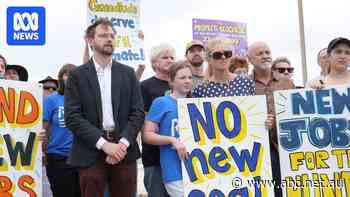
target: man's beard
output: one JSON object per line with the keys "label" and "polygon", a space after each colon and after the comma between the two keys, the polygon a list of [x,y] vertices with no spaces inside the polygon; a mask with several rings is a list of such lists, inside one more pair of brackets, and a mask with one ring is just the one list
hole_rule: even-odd
{"label": "man's beard", "polygon": [[272,67],[271,66],[270,64],[261,64],[256,66],[262,70],[268,70]]}
{"label": "man's beard", "polygon": [[202,65],[204,61],[203,60],[201,61],[190,61],[190,64],[194,67],[198,67],[202,66]]}
{"label": "man's beard", "polygon": [[[106,44],[101,47],[96,45],[94,48],[96,51],[103,55],[110,56],[113,54],[114,48],[112,44],[108,45],[110,44]],[[108,49],[109,46],[112,49]]]}

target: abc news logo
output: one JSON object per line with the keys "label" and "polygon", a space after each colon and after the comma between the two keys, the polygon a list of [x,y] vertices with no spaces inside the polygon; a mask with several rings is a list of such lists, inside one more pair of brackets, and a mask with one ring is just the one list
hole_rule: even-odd
{"label": "abc news logo", "polygon": [[46,36],[45,34],[46,30],[45,23],[45,7],[7,7],[7,45],[44,45],[46,40]]}

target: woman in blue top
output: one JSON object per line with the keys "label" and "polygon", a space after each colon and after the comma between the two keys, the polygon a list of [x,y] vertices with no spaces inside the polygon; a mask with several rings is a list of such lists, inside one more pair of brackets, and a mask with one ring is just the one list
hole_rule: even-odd
{"label": "woman in blue top", "polygon": [[59,86],[58,91],[51,94],[45,98],[44,105],[43,126],[46,131],[51,131],[47,135],[49,138],[46,148],[47,160],[47,174],[51,187],[52,192],[54,197],[80,197],[80,191],[78,171],[77,169],[71,166],[66,163],[71,146],[73,137],[71,131],[66,128],[64,120],[64,94],[65,84],[68,78],[70,71],[76,67],[71,64],[65,64],[60,70],[58,74],[58,80]]}
{"label": "woman in blue top", "polygon": [[169,69],[169,84],[171,88],[171,95],[160,97],[154,100],[146,117],[143,133],[143,140],[147,143],[160,146],[160,160],[162,177],[165,184],[165,187],[168,193],[172,197],[183,197],[182,171],[181,170],[181,160],[187,159],[188,155],[184,145],[180,142],[177,124],[178,118],[177,103],[177,99],[186,97],[190,93],[192,86],[192,75],[190,65],[185,61],[174,62]]}
{"label": "woman in blue top", "polygon": [[217,97],[240,96],[246,96],[255,95],[255,85],[254,81],[248,78],[248,76],[231,73],[229,69],[230,65],[231,59],[233,55],[232,45],[228,39],[219,37],[218,38],[214,38],[208,41],[206,53],[206,58],[208,63],[208,67],[206,75],[206,79],[203,83],[199,85],[193,90],[192,97],[196,98],[201,97]]}

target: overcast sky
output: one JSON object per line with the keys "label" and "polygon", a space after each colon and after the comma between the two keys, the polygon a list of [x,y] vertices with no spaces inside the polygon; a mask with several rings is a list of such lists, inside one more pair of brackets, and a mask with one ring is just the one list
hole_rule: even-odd
{"label": "overcast sky", "polygon": [[[283,56],[290,58],[296,70],[294,79],[298,85],[302,83],[297,6],[297,0],[193,0],[141,0],[141,25],[145,35],[145,48],[147,53],[153,45],[166,42],[174,46],[177,52],[177,58],[183,58],[185,43],[191,39],[192,34],[191,23],[193,18],[213,19],[243,22],[247,23],[248,43],[256,41],[266,41],[270,46],[274,57]],[[84,43],[82,38],[86,23],[86,12],[87,4],[86,0],[0,0],[0,53],[7,58],[9,63],[25,64],[29,72],[29,81],[37,81],[48,75],[56,76],[60,66],[68,62],[79,65],[82,61],[82,55]],[[304,1],[304,8],[307,62],[308,66],[308,79],[320,74],[316,61],[316,56],[319,49],[326,47],[330,40],[337,36],[350,37],[350,26],[348,22],[350,18],[350,0],[334,0],[312,1]],[[47,38],[45,46],[6,46],[6,7],[11,6],[34,6],[42,6],[46,7],[47,21]],[[147,68],[143,78],[149,78],[153,73],[147,61]]]}

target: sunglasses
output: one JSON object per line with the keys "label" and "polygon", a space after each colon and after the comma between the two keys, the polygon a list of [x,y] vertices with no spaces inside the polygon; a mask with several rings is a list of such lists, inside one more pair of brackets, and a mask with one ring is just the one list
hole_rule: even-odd
{"label": "sunglasses", "polygon": [[289,73],[293,73],[294,72],[294,68],[290,67],[292,68],[274,68],[274,70],[276,70],[280,73],[285,73],[287,71]]}
{"label": "sunglasses", "polygon": [[43,87],[44,90],[47,90],[56,91],[57,88],[55,87]]}
{"label": "sunglasses", "polygon": [[232,57],[232,51],[224,51],[222,52],[214,52],[210,54],[212,55],[210,55],[214,60],[218,60],[223,58],[224,55],[224,59],[226,59]]}

